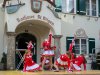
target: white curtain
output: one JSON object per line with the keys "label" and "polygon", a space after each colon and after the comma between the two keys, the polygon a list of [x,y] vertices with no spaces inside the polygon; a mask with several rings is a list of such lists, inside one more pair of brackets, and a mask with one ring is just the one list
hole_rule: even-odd
{"label": "white curtain", "polygon": [[62,0],[62,12],[67,13],[74,13],[74,0]]}

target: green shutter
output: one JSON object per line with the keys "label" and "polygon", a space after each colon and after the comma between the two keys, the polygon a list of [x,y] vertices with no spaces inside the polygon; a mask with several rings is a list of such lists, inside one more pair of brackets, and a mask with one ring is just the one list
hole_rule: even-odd
{"label": "green shutter", "polygon": [[70,43],[73,41],[71,40],[75,37],[66,37],[66,50],[68,51]]}
{"label": "green shutter", "polygon": [[77,14],[84,15],[86,15],[86,0],[76,0],[77,2],[76,1],[77,5]]}
{"label": "green shutter", "polygon": [[56,7],[61,7],[61,0],[55,0],[55,3]]}
{"label": "green shutter", "polygon": [[61,12],[61,6],[62,8],[61,1],[63,0],[55,0],[56,9],[54,10],[57,12]]}
{"label": "green shutter", "polygon": [[[89,53],[93,53],[92,52],[92,49],[95,48],[95,40],[96,39],[92,38],[87,39],[89,40]],[[94,53],[95,53],[95,49],[93,52]]]}
{"label": "green shutter", "polygon": [[100,0],[98,0],[98,4],[99,12],[99,18],[100,16]]}

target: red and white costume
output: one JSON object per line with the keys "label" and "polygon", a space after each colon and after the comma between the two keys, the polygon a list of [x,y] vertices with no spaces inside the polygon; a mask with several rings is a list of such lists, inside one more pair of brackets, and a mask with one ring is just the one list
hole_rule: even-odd
{"label": "red and white costume", "polygon": [[67,66],[69,70],[70,66],[70,59],[67,54],[64,54],[60,55],[60,57],[56,60],[56,64],[59,68],[59,66],[66,68]]}
{"label": "red and white costume", "polygon": [[36,70],[40,70],[41,67],[32,60],[32,54],[25,54],[24,59],[24,65],[23,72],[32,72]]}
{"label": "red and white costume", "polygon": [[84,63],[85,61],[84,57],[81,55],[72,60],[73,63],[75,60],[75,64],[74,62],[73,66],[75,69],[80,71],[81,70],[81,66],[83,63],[84,69],[85,71],[86,69],[86,63]]}
{"label": "red and white costume", "polygon": [[75,46],[75,38],[74,40],[73,38],[72,43],[71,42],[69,46],[69,50],[72,54],[73,47]]}
{"label": "red and white costume", "polygon": [[54,50],[51,49],[51,44],[52,34],[50,34],[49,37],[49,39],[44,41],[42,44],[44,50],[42,55],[45,56],[54,56]]}
{"label": "red and white costume", "polygon": [[32,41],[30,41],[27,46],[28,50],[31,50],[33,47]]}

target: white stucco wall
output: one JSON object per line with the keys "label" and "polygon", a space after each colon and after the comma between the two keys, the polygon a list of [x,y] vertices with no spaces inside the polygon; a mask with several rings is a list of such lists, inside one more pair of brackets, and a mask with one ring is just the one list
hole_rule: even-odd
{"label": "white stucco wall", "polygon": [[2,1],[4,0],[0,0],[0,3],[4,2]]}
{"label": "white stucco wall", "polygon": [[[31,9],[31,5],[30,0],[25,0],[21,2],[26,4],[25,5],[21,7],[20,8],[17,12],[12,14],[8,14],[6,13],[7,22],[8,28],[8,32],[14,32],[17,26],[22,22],[26,20],[40,20],[44,21],[48,23],[46,20],[43,20],[43,16],[44,17],[51,21],[53,24],[49,24],[54,28],[56,34],[59,34],[60,36],[61,32],[61,23],[59,19],[55,18],[55,16],[53,14],[47,7],[49,5],[47,1],[43,1],[42,5],[42,9],[41,9],[40,13],[34,13]],[[26,17],[28,16],[34,16],[32,18],[21,20],[21,18]],[[10,2],[13,4],[11,5],[17,4],[17,2],[15,1]],[[42,16],[41,17],[41,19],[38,18],[38,15]]]}
{"label": "white stucco wall", "polygon": [[[100,36],[100,18],[97,19],[96,17],[90,17],[86,16],[76,15],[66,14],[66,17],[64,17],[64,14],[61,15],[62,19],[62,27],[61,28],[63,37],[61,39],[61,47],[62,53],[66,52],[66,37],[74,37],[74,35],[78,29],[82,28],[83,29],[84,29],[89,39],[90,38],[95,38],[95,48],[100,48],[100,38],[99,40]],[[87,62],[87,70],[90,70],[91,68],[91,61],[88,57],[88,55],[86,56]],[[100,49],[96,49],[96,54],[99,50]]]}
{"label": "white stucco wall", "polygon": [[100,41],[99,36],[100,38],[99,34],[100,28],[100,18],[97,19],[99,20],[95,20],[98,18],[92,17],[90,17],[90,20],[88,16],[74,15],[68,14],[67,13],[65,18],[64,15],[64,14],[61,15],[62,19],[62,30],[61,28],[62,32],[62,36],[63,35],[62,39],[62,43],[61,46],[62,50],[66,50],[66,37],[70,36],[73,37],[77,30],[78,29],[82,28],[83,29],[84,29],[89,39],[90,38],[95,38],[95,48],[100,48]]}

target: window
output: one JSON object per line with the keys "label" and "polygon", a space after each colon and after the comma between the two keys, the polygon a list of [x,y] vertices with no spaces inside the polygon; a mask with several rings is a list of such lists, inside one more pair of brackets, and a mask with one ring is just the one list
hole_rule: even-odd
{"label": "window", "polygon": [[90,15],[90,8],[89,10],[90,6],[89,0],[87,0],[86,3],[86,13],[87,11],[86,15]]}
{"label": "window", "polygon": [[99,4],[96,2],[99,0],[86,0],[86,15],[93,16],[98,16],[97,12],[98,10],[97,9],[97,5],[95,4]]}
{"label": "window", "polygon": [[89,53],[92,54],[90,53],[95,53],[95,49],[93,52],[93,50],[95,47],[95,39],[94,38],[90,38],[88,39],[89,49]]}
{"label": "window", "polygon": [[75,53],[78,54],[87,54],[87,44],[86,39],[76,39],[75,42]]}
{"label": "window", "polygon": [[92,0],[91,4],[92,3],[91,5],[92,9],[91,11],[93,16],[96,16],[96,0]]}
{"label": "window", "polygon": [[[75,40],[75,45],[73,49],[73,52],[77,54],[88,54],[88,45],[87,41],[88,43],[87,39],[83,38],[80,38]],[[69,48],[69,46],[72,41],[72,39],[75,37],[68,37],[66,38],[67,42],[66,45],[67,43],[66,47],[67,45],[67,51]]]}
{"label": "window", "polygon": [[[78,37],[75,41],[75,45],[73,49],[73,52],[76,54],[88,54],[95,53],[95,51],[91,51],[95,48],[95,39],[93,38],[84,39],[86,38],[79,38],[78,40]],[[69,46],[72,41],[72,39],[75,37],[67,37],[66,40],[66,50],[69,50]]]}
{"label": "window", "polygon": [[81,39],[81,53],[83,54],[87,54],[87,46],[86,39]]}
{"label": "window", "polygon": [[78,54],[80,54],[80,43],[78,38],[76,41],[75,39],[75,47],[74,50],[75,48],[75,53]]}
{"label": "window", "polygon": [[55,0],[55,4],[57,8],[61,8],[61,1],[63,0]]}
{"label": "window", "polygon": [[77,1],[76,5],[77,4],[76,8],[77,6],[77,14],[82,15],[86,15],[86,1],[88,0],[75,0]]}
{"label": "window", "polygon": [[62,11],[62,7],[61,3],[62,5],[62,0],[55,0],[55,4],[56,8],[55,11],[57,12],[61,12]]}
{"label": "window", "polygon": [[74,0],[67,0],[67,13],[74,13]]}
{"label": "window", "polygon": [[62,3],[62,12],[67,13],[74,13],[75,9],[75,2],[76,4],[75,0],[63,0]]}

